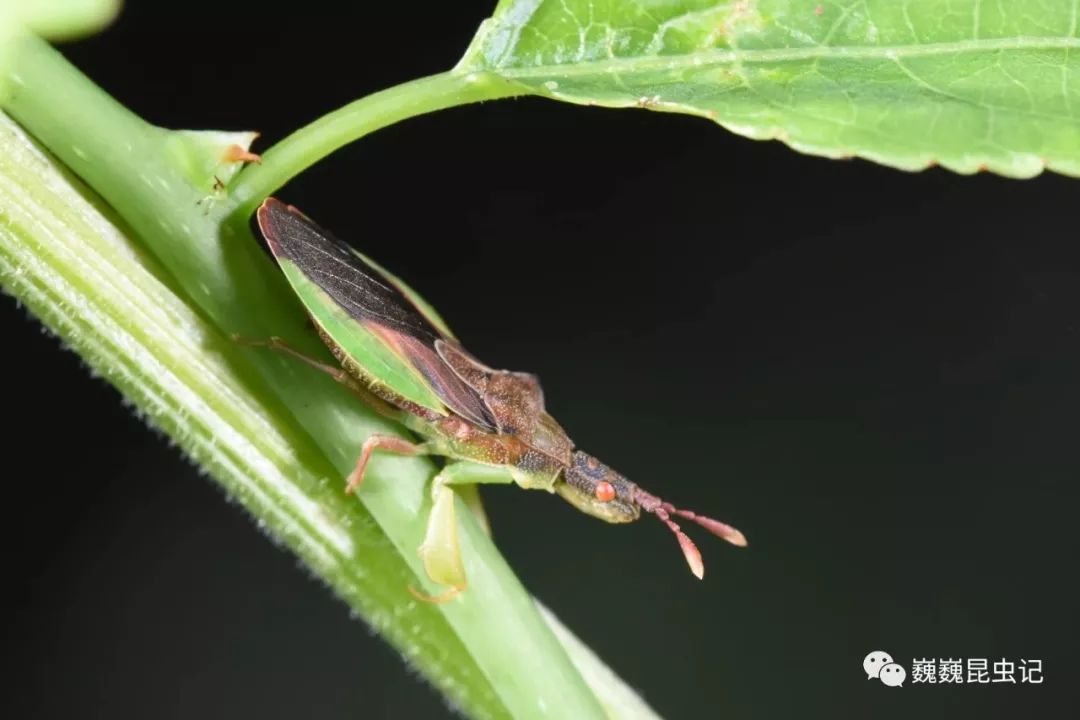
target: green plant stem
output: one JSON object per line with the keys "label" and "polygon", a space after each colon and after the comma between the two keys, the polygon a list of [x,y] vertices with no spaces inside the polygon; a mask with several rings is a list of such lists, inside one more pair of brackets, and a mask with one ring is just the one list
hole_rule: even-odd
{"label": "green plant stem", "polygon": [[[341,495],[341,480],[351,468],[361,440],[372,432],[401,432],[379,418],[328,379],[275,354],[213,343],[201,344],[197,337],[185,340],[207,353],[222,355],[237,380],[259,401],[257,410],[288,427],[293,437],[304,437],[295,450],[306,474],[281,476],[278,490],[286,502],[329,535],[374,522],[385,538],[381,543],[359,537],[347,545],[340,564],[312,564],[312,568],[374,625],[456,703],[474,717],[603,717],[600,701],[620,717],[649,716],[648,708],[620,685],[591,691],[502,557],[463,505],[458,510],[470,589],[454,601],[436,607],[413,601],[406,585],[426,586],[417,553],[430,500],[426,489],[434,468],[426,459],[380,457],[372,462],[360,501]],[[213,193],[209,176],[199,168],[214,167],[224,145],[219,134],[188,135],[172,133],[150,126],[113,101],[40,40],[21,43],[14,61],[16,90],[6,108],[27,128],[101,195],[163,266],[160,280],[211,324],[220,338],[236,333],[251,337],[279,336],[309,354],[326,356],[277,270],[269,263],[245,224],[225,222],[238,208]],[[288,526],[252,506],[260,520],[305,558]],[[101,283],[88,286],[88,298],[107,296],[109,284],[124,283],[124,272],[101,272]],[[186,393],[183,403],[208,404],[222,414],[232,397]],[[389,554],[405,565],[394,573],[381,569],[378,554]],[[595,667],[597,662],[570,643],[568,647],[582,667]],[[370,107],[363,116],[368,130],[385,125]],[[269,184],[300,168],[294,164],[280,174],[267,162]],[[61,303],[57,314],[78,314],[81,306]],[[266,469],[256,457],[247,459],[254,473]],[[155,373],[155,366],[136,364],[134,372]],[[478,100],[476,93],[464,93],[461,101]],[[400,98],[388,107],[409,107]],[[390,605],[389,615],[371,610]],[[416,103],[418,113],[435,108]],[[117,322],[136,322],[126,313]],[[367,579],[357,590],[356,575]],[[335,140],[316,143],[329,149]],[[430,643],[413,642],[420,635]]]}
{"label": "green plant stem", "polygon": [[243,220],[249,217],[257,204],[304,170],[342,146],[374,131],[408,118],[455,106],[524,94],[523,88],[491,73],[469,73],[450,71],[422,78],[371,94],[324,116],[293,133],[263,153],[261,164],[250,165],[242,171],[229,187],[230,205]]}
{"label": "green plant stem", "polygon": [[100,194],[139,235],[149,240],[160,239],[153,249],[168,269],[176,275],[195,274],[201,265],[218,260],[215,245],[204,240],[190,244],[184,237],[208,238],[218,235],[218,217],[204,201],[211,194],[211,186],[195,187],[179,163],[186,148],[189,156],[200,150],[181,146],[168,131],[145,122],[72,67],[59,53],[37,37],[29,36],[17,42],[11,77],[14,88],[4,107],[72,171]]}
{"label": "green plant stem", "polygon": [[0,285],[23,303],[101,376],[120,389],[148,421],[168,434],[269,532],[284,543],[439,686],[455,704],[477,715],[499,717],[503,707],[453,630],[433,608],[420,606],[401,613],[399,594],[388,590],[396,584],[414,582],[413,572],[392,552],[375,553],[358,562],[357,548],[388,547],[388,539],[359,504],[344,502],[337,484],[325,480],[335,472],[311,440],[286,414],[266,405],[266,396],[246,382],[237,363],[238,347],[169,288],[167,275],[116,227],[115,218],[85,188],[68,176],[4,115],[0,113]]}

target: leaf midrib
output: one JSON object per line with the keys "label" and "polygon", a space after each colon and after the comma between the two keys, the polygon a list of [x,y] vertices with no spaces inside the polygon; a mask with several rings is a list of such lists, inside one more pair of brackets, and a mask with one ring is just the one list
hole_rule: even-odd
{"label": "leaf midrib", "polygon": [[1068,50],[1080,47],[1080,38],[1069,37],[1019,36],[1017,37],[977,39],[948,42],[884,46],[828,46],[822,45],[769,49],[717,49],[672,56],[629,56],[599,60],[573,61],[561,64],[519,66],[505,65],[490,65],[486,68],[506,78],[518,80],[556,75],[565,77],[661,70],[680,70],[700,68],[706,66],[763,63],[777,63],[826,59],[864,59],[893,61],[897,59],[967,53],[1038,50]]}

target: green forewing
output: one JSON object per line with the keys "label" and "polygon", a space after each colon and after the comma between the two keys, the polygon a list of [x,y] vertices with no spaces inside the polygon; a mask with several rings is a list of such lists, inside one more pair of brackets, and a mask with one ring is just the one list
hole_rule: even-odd
{"label": "green forewing", "polygon": [[413,403],[443,415],[450,411],[487,431],[498,427],[485,399],[448,364],[438,349],[445,344],[457,345],[445,323],[424,300],[402,282],[318,226],[297,210],[270,198],[258,209],[257,220],[269,247],[301,301],[342,360],[346,370],[380,386]]}
{"label": "green forewing", "polygon": [[405,398],[441,414],[446,414],[446,409],[439,397],[410,361],[392,348],[366,325],[352,318],[315,282],[301,271],[295,263],[278,257],[279,263],[288,281],[313,319],[341,350],[358,365],[366,370],[370,377]]}

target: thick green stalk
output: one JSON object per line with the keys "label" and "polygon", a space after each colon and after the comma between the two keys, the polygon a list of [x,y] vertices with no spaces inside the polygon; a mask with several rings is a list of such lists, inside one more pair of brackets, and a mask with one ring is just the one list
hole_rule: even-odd
{"label": "thick green stalk", "polygon": [[[372,465],[360,502],[340,495],[340,480],[352,466],[360,440],[372,431],[397,432],[324,377],[276,355],[220,342],[232,332],[254,337],[278,335],[311,354],[324,352],[310,333],[293,298],[244,225],[223,222],[227,214],[236,217],[237,204],[215,192],[213,175],[229,173],[220,158],[227,143],[241,139],[213,134],[174,134],[148,125],[121,107],[39,40],[21,43],[14,62],[16,91],[8,103],[8,111],[87,182],[115,209],[170,276],[164,280],[207,319],[217,335],[212,343],[200,334],[174,342],[221,356],[239,385],[259,401],[258,409],[289,429],[289,441],[302,436],[294,451],[308,472],[307,479],[284,476],[278,491],[307,512],[307,521],[349,532],[374,520],[386,540],[357,539],[341,545],[342,575],[326,572],[324,563],[311,565],[401,649],[448,695],[476,717],[603,717],[599,703],[501,556],[464,507],[459,510],[470,589],[458,599],[436,607],[413,601],[406,585],[425,586],[417,553],[430,500],[425,487],[434,469],[425,459],[380,457]],[[356,602],[344,569],[379,586],[386,578],[372,558],[387,552],[407,563],[411,580],[398,573],[379,592],[394,616],[381,622],[363,602]],[[439,105],[419,101],[426,84],[368,105],[361,115],[370,130],[407,115],[410,107],[422,113]],[[254,175],[248,200],[256,199],[256,187],[269,187],[301,168],[298,160],[283,149],[281,157],[293,157],[279,174],[267,158],[265,181]],[[647,714],[644,704],[611,700],[626,689],[598,688],[610,711],[618,705],[620,717]],[[111,283],[125,284],[124,275],[104,271],[86,289],[91,298]],[[253,506],[253,510],[303,555],[287,528]],[[226,404],[230,401],[197,391],[180,402]],[[198,370],[179,357],[164,364],[169,371]],[[430,634],[432,646],[415,652],[414,636]],[[468,89],[456,101],[477,101],[483,94]],[[60,300],[56,317],[75,311]],[[390,120],[380,122],[380,103],[385,101]],[[596,663],[575,650],[575,661]],[[473,662],[459,663],[463,647]],[[182,437],[187,429],[179,422],[173,431]],[[328,150],[338,141],[312,143]],[[477,87],[461,76],[461,88]],[[117,315],[121,329],[130,316]],[[17,275],[24,261],[14,260]]]}

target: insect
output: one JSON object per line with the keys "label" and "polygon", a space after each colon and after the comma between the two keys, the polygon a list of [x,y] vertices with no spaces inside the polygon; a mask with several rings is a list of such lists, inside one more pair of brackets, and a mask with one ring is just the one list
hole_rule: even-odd
{"label": "insect", "polygon": [[432,507],[419,553],[428,577],[456,593],[467,585],[458,543],[453,488],[483,483],[511,483],[557,494],[581,511],[613,524],[637,520],[643,511],[660,519],[675,535],[693,574],[701,579],[705,570],[699,551],[674,518],[689,519],[736,546],[746,546],[745,535],[729,525],[671,505],[633,483],[592,456],[578,450],[559,424],[546,412],[541,387],[536,375],[489,368],[466,351],[431,307],[399,280],[325,231],[296,209],[271,197],[257,210],[257,222],[270,250],[339,365],[335,367],[302,355],[276,338],[256,343],[286,352],[335,377],[378,412],[397,421],[422,438],[419,443],[376,433],[363,442],[356,465],[347,479],[346,492],[359,488],[374,450],[407,455],[430,454],[449,458],[432,483]]}

